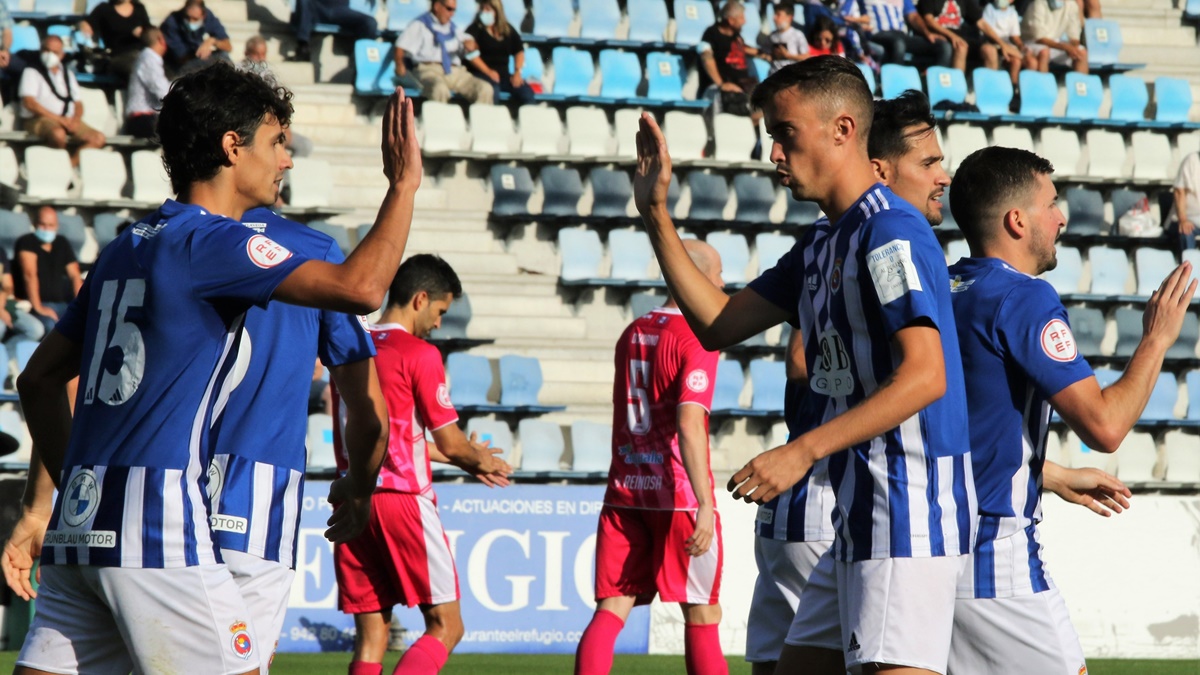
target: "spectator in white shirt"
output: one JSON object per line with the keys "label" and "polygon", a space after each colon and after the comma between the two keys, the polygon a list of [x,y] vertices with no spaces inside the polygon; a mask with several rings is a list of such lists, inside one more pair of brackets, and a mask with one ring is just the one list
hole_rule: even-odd
{"label": "spectator in white shirt", "polygon": [[767,38],[770,45],[771,75],[786,66],[809,57],[809,46],[803,31],[794,25],[794,5],[789,0],[783,0],[774,7],[774,19],[776,30]]}
{"label": "spectator in white shirt", "polygon": [[1171,214],[1176,223],[1181,249],[1196,249],[1196,225],[1200,220],[1200,153],[1192,152],[1185,156],[1180,166],[1173,188],[1173,205]]}
{"label": "spectator in white shirt", "polygon": [[167,50],[167,44],[161,29],[150,27],[144,30],[141,37],[143,45],[131,74],[126,96],[125,133],[138,138],[149,139],[155,137],[155,131],[162,98],[167,94],[170,84],[165,74],[163,57]]}
{"label": "spectator in white shirt", "polygon": [[18,90],[22,104],[20,113],[25,131],[38,137],[50,147],[65,149],[70,145],[76,147],[71,156],[72,165],[78,166],[78,147],[101,148],[107,141],[103,134],[82,122],[83,104],[78,98],[79,86],[73,74],[62,65],[64,47],[60,37],[48,36],[42,40],[39,61],[26,68],[22,74]]}
{"label": "spectator in white shirt", "polygon": [[471,62],[482,70],[486,66],[482,61],[476,42],[464,29],[453,22],[452,18],[457,8],[457,0],[433,0],[430,11],[420,16],[407,26],[395,42],[395,74],[400,81],[409,76],[405,56],[413,60],[415,75],[426,98],[446,103],[453,92],[473,103],[493,103],[494,88],[491,84],[473,76],[463,65],[463,61]]}
{"label": "spectator in white shirt", "polygon": [[[980,27],[986,38],[995,45],[999,52],[1000,59],[1005,62],[1015,87],[1018,83],[1020,70],[1025,69],[1038,70],[1038,58],[1023,42],[1021,36],[1021,17],[1012,5],[1011,0],[993,0],[984,7],[982,19],[987,28]],[[1045,58],[1048,59],[1050,53],[1046,52]]]}
{"label": "spectator in white shirt", "polygon": [[1071,0],[1033,0],[1025,10],[1021,25],[1022,38],[1038,59],[1037,65],[1040,72],[1048,72],[1050,63],[1073,67],[1076,72],[1088,73],[1088,57],[1086,48],[1081,43],[1083,29],[1079,3]]}

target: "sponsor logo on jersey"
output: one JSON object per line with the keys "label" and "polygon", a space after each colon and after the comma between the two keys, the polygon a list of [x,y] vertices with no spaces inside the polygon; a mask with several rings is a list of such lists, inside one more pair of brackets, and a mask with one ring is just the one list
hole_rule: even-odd
{"label": "sponsor logo on jersey", "polygon": [[641,345],[654,347],[657,346],[659,339],[659,335],[655,334],[644,334],[635,332],[631,335],[630,344],[635,345]]}
{"label": "sponsor logo on jersey", "polygon": [[265,232],[267,228],[267,224],[258,222],[244,222],[243,225],[248,228],[253,230],[258,233],[261,234]]}
{"label": "sponsor logo on jersey", "polygon": [[88,521],[97,509],[100,496],[98,481],[94,472],[88,469],[84,469],[74,475],[67,487],[62,504],[62,519],[69,527],[77,527]]}
{"label": "sponsor logo on jersey", "polygon": [[809,292],[818,290],[819,284],[820,275],[814,273],[809,275],[807,282]]}
{"label": "sponsor logo on jersey", "polygon": [[232,634],[231,646],[235,654],[243,659],[248,659],[253,652],[253,644],[245,622],[238,621],[231,625],[229,629]]}
{"label": "sponsor logo on jersey", "polygon": [[147,239],[152,238],[162,231],[168,224],[166,221],[161,221],[155,224],[145,223],[139,223],[133,226],[133,235],[142,237]]}
{"label": "sponsor logo on jersey", "polygon": [[701,393],[707,391],[709,387],[709,380],[707,372],[702,369],[697,369],[690,372],[686,379],[686,385],[692,392]]}
{"label": "sponsor logo on jersey", "polygon": [[831,292],[836,293],[840,290],[842,279],[842,270],[843,260],[840,258],[835,259],[833,268],[830,279],[830,286]]}
{"label": "sponsor logo on jersey", "polygon": [[216,531],[222,531],[243,534],[248,531],[248,524],[247,519],[218,513],[210,516],[210,527]]}
{"label": "sponsor logo on jersey", "polygon": [[252,263],[263,269],[273,268],[293,256],[289,250],[265,236],[256,234],[247,241],[247,253]]}
{"label": "sponsor logo on jersey", "polygon": [[957,275],[951,280],[950,289],[952,293],[957,293],[965,291],[976,281],[972,279],[964,281],[960,275]]}
{"label": "sponsor logo on jersey", "polygon": [[869,252],[867,256],[868,267],[881,304],[885,305],[904,296],[911,291],[923,291],[912,257],[910,242],[897,239],[889,242]]}
{"label": "sponsor logo on jersey", "polygon": [[774,509],[770,508],[765,505],[760,505],[757,510],[756,519],[757,522],[767,525],[773,524],[774,517],[775,513]]}
{"label": "sponsor logo on jersey", "polygon": [[1077,675],[1088,675],[1088,670],[1086,666],[1086,664],[1081,664],[1078,671]]}
{"label": "sponsor logo on jersey", "polygon": [[847,651],[856,651],[860,649],[860,645],[857,640],[855,632],[852,632],[849,641],[847,648]]}
{"label": "sponsor logo on jersey", "polygon": [[116,548],[116,531],[99,530],[79,532],[52,530],[46,532],[43,544],[45,546],[84,546],[92,548]]}
{"label": "sponsor logo on jersey", "polygon": [[223,485],[223,473],[220,464],[214,459],[210,464],[207,473],[207,493],[210,499],[214,499],[220,492]]}
{"label": "sponsor logo on jersey", "polygon": [[618,455],[621,456],[626,464],[648,464],[661,465],[665,462],[664,454],[659,452],[635,452],[630,444],[618,446]]}
{"label": "sponsor logo on jersey", "polygon": [[442,383],[437,386],[436,397],[439,404],[443,407],[451,410],[453,407],[446,383]]}
{"label": "sponsor logo on jersey", "polygon": [[662,476],[656,475],[629,475],[624,477],[623,483],[623,487],[628,490],[642,491],[643,490],[662,490]]}
{"label": "sponsor logo on jersey", "polygon": [[1041,331],[1041,345],[1044,352],[1050,358],[1060,362],[1069,362],[1075,359],[1077,355],[1077,346],[1072,333],[1067,324],[1060,319],[1056,318],[1050,320]]}

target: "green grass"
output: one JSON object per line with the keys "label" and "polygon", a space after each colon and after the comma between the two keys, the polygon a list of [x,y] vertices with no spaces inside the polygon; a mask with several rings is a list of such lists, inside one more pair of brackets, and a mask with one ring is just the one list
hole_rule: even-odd
{"label": "green grass", "polygon": [[[571,672],[574,658],[568,655],[493,655],[465,654],[452,656],[447,665],[441,672],[445,675],[466,675],[482,673],[489,675],[557,675]],[[1200,672],[1200,661],[1094,660],[1089,662],[1089,672],[1093,675],[1195,675]],[[339,675],[345,672],[349,655],[344,653],[326,653],[322,654],[280,654],[275,661],[272,675]],[[682,656],[616,656],[613,673],[641,675],[675,675],[682,671]],[[749,666],[738,657],[728,657],[731,675],[749,675]],[[0,673],[10,673],[16,658],[15,652],[0,652]],[[384,674],[389,673],[399,655],[390,654],[385,663]]]}

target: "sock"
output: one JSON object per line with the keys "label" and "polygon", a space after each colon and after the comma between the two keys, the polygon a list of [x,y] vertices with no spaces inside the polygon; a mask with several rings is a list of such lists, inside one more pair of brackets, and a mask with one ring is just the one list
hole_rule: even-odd
{"label": "sock", "polygon": [[607,675],[612,669],[614,647],[617,637],[624,625],[624,621],[611,611],[598,609],[582,636],[576,654],[575,675]]}
{"label": "sock", "polygon": [[349,666],[348,675],[382,675],[382,663],[372,663],[361,661],[352,661]]}
{"label": "sock", "polygon": [[687,675],[728,675],[728,665],[720,645],[718,624],[685,624],[685,662]]}
{"label": "sock", "polygon": [[406,651],[394,670],[392,675],[436,675],[445,664],[448,658],[448,652],[440,640],[428,635],[424,635],[419,639]]}

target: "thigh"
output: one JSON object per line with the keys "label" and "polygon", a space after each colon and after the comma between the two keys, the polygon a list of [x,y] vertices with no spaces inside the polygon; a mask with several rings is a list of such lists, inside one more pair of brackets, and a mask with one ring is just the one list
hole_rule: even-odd
{"label": "thigh", "polygon": [[663,602],[675,602],[702,605],[718,604],[723,560],[723,544],[720,513],[715,513],[715,530],[711,544],[706,552],[695,558],[687,553],[686,541],[694,534],[696,519],[695,513],[690,511],[654,511],[654,540],[661,551],[656,583],[659,596]]}
{"label": "thigh", "polygon": [[837,579],[842,617],[843,647],[848,671],[858,674],[864,665],[873,663],[921,668],[939,673],[946,673],[958,580],[967,561],[966,555],[924,558],[890,558],[837,564]]}
{"label": "thigh", "polygon": [[448,84],[448,77],[441,64],[429,63],[422,63],[416,65],[416,75],[423,87],[428,88],[440,83],[444,84]]}
{"label": "thigh", "polygon": [[282,563],[271,561],[239,551],[222,550],[222,556],[251,614],[259,644],[267,655],[273,653],[281,634],[295,570]]}
{"label": "thigh", "polygon": [[833,559],[831,551],[826,550],[820,557],[813,569],[800,596],[795,615],[785,638],[785,644],[801,647],[813,647],[841,652],[843,648],[836,563]]}
{"label": "thigh", "polygon": [[794,619],[801,595],[813,570],[824,551],[829,549],[830,542],[792,542],[755,537],[755,556],[758,572],[747,622],[746,660],[750,662],[764,662],[777,661],[790,625]]}
{"label": "thigh", "polygon": [[658,546],[646,521],[646,516],[655,512],[610,507],[606,505],[602,509],[597,531],[596,548],[595,592],[597,599],[624,596],[634,596],[639,604],[645,604],[652,600],[656,591],[655,584],[655,571],[659,565]]}
{"label": "thigh", "polygon": [[[422,502],[432,502],[416,495],[384,492],[373,496],[371,521],[366,531],[357,538],[335,548],[335,563],[339,589],[339,608],[348,613],[361,613],[387,610],[398,603],[409,606],[434,603],[430,590],[431,566],[441,572],[447,564],[453,574],[453,562],[449,558],[449,548],[438,522],[438,529],[445,556],[435,555],[431,562],[426,531],[426,514],[422,512]],[[456,592],[447,599],[457,598]]]}
{"label": "thigh", "polygon": [[133,663],[112,611],[96,591],[93,568],[62,565],[48,565],[41,568],[41,581],[37,602],[37,609],[16,662],[17,665],[48,672],[70,674],[76,673],[126,675],[133,669]]}
{"label": "thigh", "polygon": [[27,133],[37,136],[43,140],[47,140],[60,125],[55,121],[46,117],[34,117],[24,121],[24,128]]}
{"label": "thigh", "polygon": [[1086,671],[1086,664],[1077,634],[1072,626],[1066,606],[1057,589],[1037,593],[1004,598],[960,599],[956,602],[948,671],[949,675],[1005,675],[1019,665],[1022,672],[1050,675],[1077,675]]}

